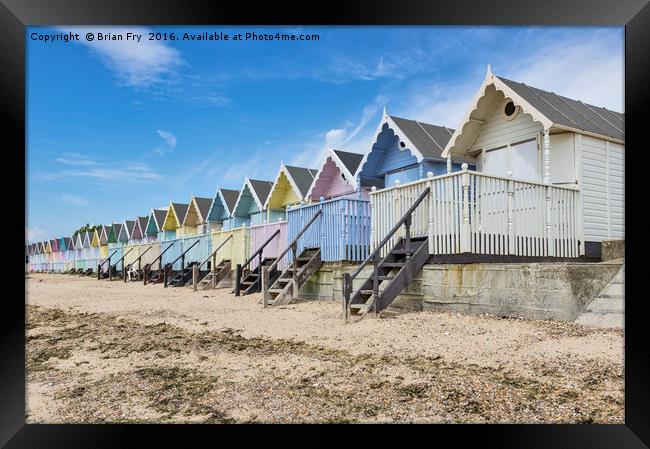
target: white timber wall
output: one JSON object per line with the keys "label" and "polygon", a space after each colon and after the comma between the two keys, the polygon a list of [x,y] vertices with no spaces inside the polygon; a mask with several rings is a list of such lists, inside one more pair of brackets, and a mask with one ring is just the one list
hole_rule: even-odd
{"label": "white timber wall", "polygon": [[624,239],[624,149],[622,145],[587,136],[581,135],[576,137],[580,150],[581,188],[584,234],[585,241],[600,241],[608,239]]}
{"label": "white timber wall", "polygon": [[500,100],[490,114],[471,148],[474,149],[491,149],[509,143],[513,143],[535,137],[539,133],[543,131],[543,126],[538,122],[533,121],[532,117],[520,110],[517,116],[511,120],[506,120],[502,114],[504,102]]}

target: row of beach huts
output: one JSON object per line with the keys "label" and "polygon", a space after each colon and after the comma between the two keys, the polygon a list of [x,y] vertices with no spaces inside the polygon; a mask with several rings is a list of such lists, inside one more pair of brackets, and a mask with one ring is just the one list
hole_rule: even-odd
{"label": "row of beach huts", "polygon": [[262,291],[264,306],[289,303],[324,264],[349,264],[342,280],[341,295],[347,316],[386,309],[426,263],[561,261],[599,260],[602,241],[624,239],[624,115],[497,76],[488,69],[485,79],[457,129],[384,114],[364,155],[331,148],[316,169],[281,164],[274,180],[245,179],[239,190],[219,188],[209,197],[192,197],[186,202],[171,202],[168,207],[65,237],[26,245],[27,272],[65,272],[169,286],[193,285],[196,290],[228,286],[238,295]]}

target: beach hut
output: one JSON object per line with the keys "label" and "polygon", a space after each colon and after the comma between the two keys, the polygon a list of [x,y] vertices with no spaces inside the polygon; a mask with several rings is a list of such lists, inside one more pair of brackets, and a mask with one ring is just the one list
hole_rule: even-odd
{"label": "beach hut", "polygon": [[145,229],[145,237],[148,241],[163,240],[164,236],[164,232],[162,227],[167,211],[166,209],[152,209],[149,215]]}
{"label": "beach hut", "polygon": [[188,236],[205,234],[209,231],[208,222],[208,216],[213,200],[212,198],[192,197],[184,217],[182,219],[183,235]]}
{"label": "beach hut", "polygon": [[225,230],[230,228],[233,213],[240,191],[230,189],[218,188],[211,204],[208,214],[208,224],[210,232],[214,231]]}
{"label": "beach hut", "polygon": [[243,264],[250,256],[250,232],[249,225],[263,223],[265,215],[264,205],[273,185],[273,182],[246,178],[243,186],[232,209],[232,214],[228,224],[221,230],[212,232],[212,247],[216,254],[213,260],[216,270],[223,274],[223,278],[217,279],[220,283],[223,279],[225,284],[229,285],[236,280],[229,276],[237,264]]}
{"label": "beach hut", "polygon": [[146,232],[145,234],[148,216],[140,216],[135,219],[135,224],[130,240],[134,243],[141,243],[145,240]]}
{"label": "beach hut", "polygon": [[357,190],[357,185],[355,176],[364,155],[359,153],[354,153],[333,149],[329,149],[326,154],[323,162],[319,168],[309,189],[306,195],[307,202],[316,202],[322,199],[330,199],[336,197],[350,196],[351,197],[359,197],[361,189]]}
{"label": "beach hut", "polygon": [[364,155],[356,174],[356,182],[366,196],[372,187],[383,188],[399,183],[403,184],[427,177],[427,173],[431,172],[435,175],[441,175],[448,172],[460,170],[462,163],[469,163],[472,167],[475,162],[471,159],[460,156],[456,156],[448,161],[441,153],[455,130],[439,125],[434,125],[418,121],[390,115],[384,110],[383,116],[378,126],[369,149]]}
{"label": "beach hut", "polygon": [[[266,217],[265,222],[271,222],[286,219],[286,210],[288,206],[304,203],[309,190],[317,173],[317,170],[301,167],[289,166],[282,164],[272,186],[271,190],[263,207],[266,211]],[[261,224],[258,222],[252,224]]]}
{"label": "beach hut", "polygon": [[74,252],[73,239],[70,237],[63,237],[63,245],[65,249],[64,256],[64,272],[68,272],[74,268]]}
{"label": "beach hut", "polygon": [[168,250],[164,252],[162,259],[163,266],[167,266],[168,264],[172,264],[172,269],[175,273],[180,271],[185,267],[181,267],[181,261],[179,258],[182,254],[182,243],[181,238],[183,234],[182,222],[189,206],[187,203],[178,203],[170,202],[165,215],[162,225],[164,244],[160,246]]}
{"label": "beach hut", "polygon": [[[309,201],[317,202],[287,205],[286,217],[287,235],[285,242],[279,250],[279,255],[286,254],[277,266],[270,265],[269,270],[278,269],[277,280],[273,281],[271,272],[264,286],[266,305],[283,304],[291,300],[297,293],[294,288],[300,289],[318,269],[323,262],[361,261],[368,255],[370,239],[370,209],[368,199],[361,198],[363,192],[357,186],[355,175],[364,155],[331,149],[326,154],[318,170],[314,170],[313,182],[304,190],[304,197]],[[288,266],[288,261],[298,258],[297,266]],[[296,243],[288,251],[287,242]],[[293,284],[295,270],[297,282]]]}
{"label": "beach hut", "polygon": [[287,237],[287,230],[286,209],[292,205],[303,204],[310,187],[314,180],[317,170],[301,167],[289,166],[282,163],[263,207],[265,213],[254,215],[251,221],[250,232],[249,258],[241,265],[236,276],[236,294],[257,292],[261,289],[259,265],[275,266],[270,276],[275,277],[279,272],[287,267],[291,255],[285,251],[288,242]]}
{"label": "beach hut", "polygon": [[122,271],[123,264],[122,261],[123,255],[124,241],[119,238],[122,234],[123,223],[115,222],[111,226],[108,235],[108,248],[109,256],[111,256],[111,263],[113,266],[113,273],[117,274]]}
{"label": "beach hut", "polygon": [[[382,268],[379,273],[388,282],[381,282],[380,289],[389,293],[375,297],[362,294],[367,285],[354,293],[351,284],[343,285],[347,303],[362,311],[374,300],[378,311],[388,306],[407,283],[406,273],[415,273],[427,262],[493,262],[555,260],[576,260],[583,256],[600,258],[602,241],[624,239],[624,115],[495,75],[488,68],[485,78],[459,125],[444,145],[442,158],[468,159],[477,170],[463,164],[462,170],[397,185],[386,184],[387,188],[370,192],[372,208],[372,249],[404,265],[405,270],[388,277]],[[408,261],[402,261],[405,251],[412,255]],[[394,235],[388,232],[399,224],[399,229]],[[407,235],[411,247],[404,249]]]}

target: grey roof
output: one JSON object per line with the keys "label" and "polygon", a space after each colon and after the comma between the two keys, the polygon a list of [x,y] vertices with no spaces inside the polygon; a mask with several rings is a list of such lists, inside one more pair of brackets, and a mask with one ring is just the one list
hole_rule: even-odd
{"label": "grey roof", "polygon": [[273,182],[270,181],[266,181],[249,179],[250,184],[262,205],[265,203],[273,185]]}
{"label": "grey roof", "polygon": [[210,198],[194,197],[194,199],[198,207],[201,217],[206,221],[207,217],[210,207],[212,203],[212,199]]}
{"label": "grey roof", "polygon": [[181,203],[171,203],[174,210],[177,218],[179,221],[179,226],[182,221],[186,213],[189,206],[189,204]]}
{"label": "grey roof", "polygon": [[442,159],[441,154],[452,135],[454,130],[443,126],[439,126],[394,116],[389,116],[400,129],[416,147],[423,157],[428,158]]}
{"label": "grey roof", "polygon": [[118,237],[122,229],[122,224],[120,223],[113,223],[113,225],[112,225],[115,231],[115,238],[119,238]]}
{"label": "grey roof", "polygon": [[356,173],[357,169],[363,158],[363,154],[349,152],[338,150],[333,150],[334,152],[349,172],[353,175]]}
{"label": "grey roof", "polygon": [[153,209],[154,217],[159,231],[161,227],[166,215],[167,210],[165,209]]}
{"label": "grey roof", "polygon": [[148,219],[148,217],[138,217],[137,219],[141,232],[144,234],[146,227]]}
{"label": "grey roof", "polygon": [[560,125],[624,141],[624,114],[588,104],[539,89],[524,84],[500,77],[498,78],[541,113],[554,123]]}
{"label": "grey roof", "polygon": [[72,244],[72,239],[69,237],[64,237],[64,241],[66,249],[73,249],[71,248]]}
{"label": "grey roof", "polygon": [[300,190],[301,198],[305,197],[317,173],[317,170],[306,168],[301,167],[289,166],[285,165],[285,167],[296,184],[299,190]]}
{"label": "grey roof", "polygon": [[134,229],[135,224],[135,220],[125,220],[126,227],[126,231],[127,231],[129,238],[132,234]]}
{"label": "grey roof", "polygon": [[226,204],[226,208],[228,209],[228,212],[232,213],[239,195],[240,191],[236,190],[229,189],[225,189],[221,188],[220,190],[222,197]]}

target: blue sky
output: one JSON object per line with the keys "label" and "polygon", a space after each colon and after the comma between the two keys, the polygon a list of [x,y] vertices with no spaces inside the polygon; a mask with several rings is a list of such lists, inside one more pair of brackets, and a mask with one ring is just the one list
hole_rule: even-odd
{"label": "blue sky", "polygon": [[[84,223],[103,224],[147,214],[151,207],[166,207],[170,200],[187,203],[192,195],[212,197],[217,187],[240,188],[245,176],[273,180],[281,163],[317,167],[327,146],[364,153],[385,107],[392,114],[455,128],[483,80],[488,62],[496,74],[623,113],[623,80],[624,28],[474,27],[129,27],[29,28],[27,32],[27,238],[29,242],[69,235]],[[148,31],[182,34],[219,31],[229,33],[318,33],[319,41],[203,41],[146,41]],[[141,42],[85,41],[84,34],[97,31],[144,34]],[[81,42],[46,42],[30,40],[31,33],[54,33],[78,31]]]}

